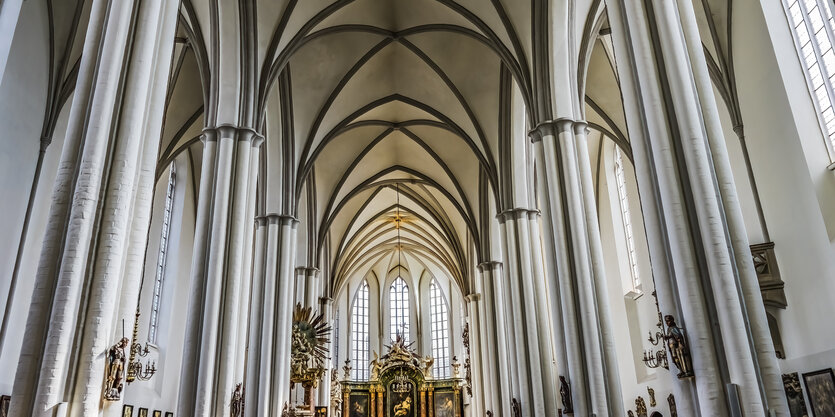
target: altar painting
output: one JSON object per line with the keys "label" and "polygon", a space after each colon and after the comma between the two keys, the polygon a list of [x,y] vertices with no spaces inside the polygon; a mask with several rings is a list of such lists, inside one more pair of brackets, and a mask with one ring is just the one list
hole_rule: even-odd
{"label": "altar painting", "polygon": [[369,397],[368,393],[351,393],[349,397],[349,404],[347,405],[349,412],[349,417],[370,417],[369,408]]}
{"label": "altar painting", "polygon": [[417,398],[416,397],[414,388],[412,385],[412,390],[407,392],[394,392],[391,390],[388,391],[388,411],[387,416],[396,417],[415,417],[418,406]]}
{"label": "altar painting", "polygon": [[455,397],[454,392],[450,391],[445,392],[434,392],[434,413],[435,417],[456,417],[455,410]]}

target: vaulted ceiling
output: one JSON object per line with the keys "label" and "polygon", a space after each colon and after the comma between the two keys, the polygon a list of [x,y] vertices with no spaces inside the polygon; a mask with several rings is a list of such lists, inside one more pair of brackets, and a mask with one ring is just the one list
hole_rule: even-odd
{"label": "vaulted ceiling", "polygon": [[[324,270],[331,277],[329,291],[336,291],[344,282],[373,268],[390,269],[401,261],[406,268],[423,268],[452,278],[467,292],[474,264],[489,259],[489,248],[499,237],[490,235],[490,224],[503,206],[501,177],[509,175],[505,142],[525,133],[508,121],[514,111],[529,122],[542,97],[533,87],[537,72],[549,66],[534,59],[550,24],[541,7],[564,7],[563,2],[539,0],[245,0],[238,1],[184,0],[172,75],[159,172],[184,149],[199,171],[201,129],[219,122],[213,110],[225,90],[241,91],[239,100],[254,102],[252,124],[265,134],[269,168],[262,171],[262,211],[296,215],[301,221],[298,263]],[[629,150],[612,45],[601,0],[573,1],[577,50],[588,46],[589,55],[577,58],[588,72],[585,76],[585,116],[592,128]],[[272,204],[270,195],[293,195],[290,205]],[[242,104],[241,114],[251,110]],[[401,245],[397,246],[398,223]]]}

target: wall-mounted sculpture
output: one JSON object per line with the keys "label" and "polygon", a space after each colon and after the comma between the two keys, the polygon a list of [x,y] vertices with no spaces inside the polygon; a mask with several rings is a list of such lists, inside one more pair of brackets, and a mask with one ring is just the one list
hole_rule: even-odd
{"label": "wall-mounted sculpture", "polygon": [[677,410],[675,398],[673,394],[670,394],[667,398],[667,400],[669,405],[670,413],[671,417],[677,417]]}
{"label": "wall-mounted sculpture", "polygon": [[654,408],[657,404],[655,396],[655,392],[653,388],[649,387],[647,387],[648,394],[649,398],[649,406]]}
{"label": "wall-mounted sculpture", "polygon": [[129,342],[128,338],[124,337],[109,349],[107,355],[107,366],[105,376],[105,384],[103,397],[105,401],[116,401],[120,400],[123,389],[125,378],[125,370],[126,358],[125,349],[129,346]]}
{"label": "wall-mounted sculpture", "polygon": [[244,413],[244,390],[242,384],[238,383],[235,388],[232,394],[230,408],[230,413],[231,417],[242,417]]}
{"label": "wall-mounted sculpture", "polygon": [[648,412],[645,400],[642,396],[638,396],[635,401],[636,408],[636,412],[638,417],[647,417],[648,413]]}
{"label": "wall-mounted sculpture", "polygon": [[665,337],[671,358],[673,362],[679,370],[678,379],[684,379],[689,378],[694,376],[691,357],[688,343],[685,336],[685,332],[683,328],[677,326],[673,315],[665,315],[665,322],[668,328]]}
{"label": "wall-mounted sculpture", "polygon": [[560,384],[560,388],[559,390],[561,399],[563,406],[563,412],[567,414],[573,413],[573,406],[572,402],[570,386],[565,377],[561,375],[559,376]]}

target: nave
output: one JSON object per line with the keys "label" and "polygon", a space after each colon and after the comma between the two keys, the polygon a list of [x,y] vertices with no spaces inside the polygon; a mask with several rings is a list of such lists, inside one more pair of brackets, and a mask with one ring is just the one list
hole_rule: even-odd
{"label": "nave", "polygon": [[835,86],[835,22],[831,0],[734,1],[530,0],[0,0],[0,125],[7,127],[0,152],[0,229],[9,231],[1,242],[0,417],[322,416],[347,417],[835,416],[835,335],[826,319],[835,316]]}

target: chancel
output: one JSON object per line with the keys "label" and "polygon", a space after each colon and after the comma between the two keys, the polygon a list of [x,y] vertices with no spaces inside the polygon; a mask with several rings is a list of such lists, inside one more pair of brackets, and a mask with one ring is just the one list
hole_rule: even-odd
{"label": "chancel", "polygon": [[0,231],[0,417],[692,417],[834,417],[835,400],[835,1],[823,0],[0,0]]}

